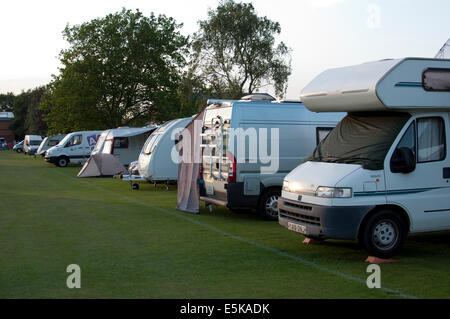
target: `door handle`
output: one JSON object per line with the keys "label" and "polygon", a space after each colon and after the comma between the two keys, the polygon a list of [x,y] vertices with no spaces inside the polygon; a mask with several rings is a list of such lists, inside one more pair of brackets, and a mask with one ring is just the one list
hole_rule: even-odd
{"label": "door handle", "polygon": [[450,167],[447,167],[443,168],[443,178],[446,179],[450,178]]}

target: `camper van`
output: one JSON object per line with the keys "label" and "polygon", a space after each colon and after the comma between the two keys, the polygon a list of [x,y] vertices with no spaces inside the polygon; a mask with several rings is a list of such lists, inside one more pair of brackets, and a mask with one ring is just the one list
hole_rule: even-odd
{"label": "camper van", "polygon": [[45,156],[45,152],[50,148],[57,145],[65,136],[65,134],[59,134],[61,135],[56,135],[45,137],[42,141],[39,147],[36,152],[36,156],[37,155]]}
{"label": "camper van", "polygon": [[81,132],[75,132],[67,134],[57,145],[52,147],[45,152],[45,160],[60,167],[66,167],[69,163],[82,164],[87,161],[97,142],[98,137],[103,131],[83,131]]}
{"label": "camper van", "polygon": [[288,174],[284,180],[282,196],[278,203],[280,224],[290,230],[311,238],[324,239],[357,239],[373,257],[389,258],[400,250],[407,234],[450,230],[450,158],[448,154],[450,135],[450,60],[405,58],[394,60],[385,60],[325,71],[313,80],[303,91],[301,97],[307,108],[314,112],[332,112],[341,111],[349,113],[338,125],[318,146],[307,161]]}
{"label": "camper van", "polygon": [[270,95],[254,94],[237,101],[209,100],[209,105],[204,113],[202,140],[202,166],[200,175],[200,199],[211,207],[215,205],[227,207],[232,210],[257,209],[261,216],[269,220],[278,219],[277,200],[280,195],[284,177],[312,152],[320,140],[326,136],[345,115],[345,113],[315,113],[308,111],[300,101],[275,101]]}
{"label": "camper van", "polygon": [[176,119],[165,123],[150,135],[143,147],[140,154],[138,162],[138,170],[141,177],[149,181],[156,182],[163,182],[178,181],[178,163],[173,161],[171,155],[175,145],[175,135],[176,131],[180,131],[186,127],[193,119],[189,116],[188,118]]}
{"label": "camper van", "polygon": [[34,155],[39,147],[42,141],[42,137],[38,135],[26,135],[24,139],[24,144],[23,149],[24,153],[30,155]]}

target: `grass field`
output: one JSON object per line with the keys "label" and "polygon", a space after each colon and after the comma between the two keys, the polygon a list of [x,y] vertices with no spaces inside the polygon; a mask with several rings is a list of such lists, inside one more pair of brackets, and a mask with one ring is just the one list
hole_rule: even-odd
{"label": "grass field", "polygon": [[[144,183],[139,191],[132,191],[128,183],[108,178],[96,179],[79,179],[75,177],[80,167],[58,168],[39,159],[8,151],[1,151],[0,156],[0,298],[415,298],[450,298],[450,233],[440,233],[409,237],[397,264],[382,264],[382,289],[367,289],[366,254],[354,241],[329,241],[319,246],[307,246],[302,244],[303,237],[288,231],[276,223],[264,221],[251,214],[236,214],[220,208],[211,213],[203,208],[200,215],[185,214],[176,210],[176,188],[155,187]],[[81,268],[81,289],[68,289],[66,267],[70,264],[78,264]]]}

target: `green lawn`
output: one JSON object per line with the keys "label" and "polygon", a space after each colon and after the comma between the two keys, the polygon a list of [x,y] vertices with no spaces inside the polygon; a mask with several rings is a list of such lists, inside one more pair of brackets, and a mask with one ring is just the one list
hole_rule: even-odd
{"label": "green lawn", "polygon": [[[128,183],[108,178],[96,179],[79,179],[75,177],[80,167],[57,168],[41,159],[3,150],[0,154],[0,298],[400,298],[405,297],[434,298],[450,298],[450,233],[440,233],[409,237],[397,264],[382,264],[382,289],[368,289],[365,283],[367,276],[365,259],[368,255],[353,241],[329,241],[319,246],[307,246],[302,244],[303,237],[288,231],[276,223],[264,221],[251,214],[235,214],[219,207],[212,213],[202,208],[201,215],[191,215],[176,211],[176,188],[172,186],[169,192],[162,186],[156,188],[149,184],[142,184],[140,191],[132,191]],[[67,289],[66,284],[66,266],[77,263],[81,268],[81,289]]]}

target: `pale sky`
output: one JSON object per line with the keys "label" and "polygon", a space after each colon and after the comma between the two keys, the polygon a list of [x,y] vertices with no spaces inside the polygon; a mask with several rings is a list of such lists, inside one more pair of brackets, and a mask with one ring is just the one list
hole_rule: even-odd
{"label": "pale sky", "polygon": [[[327,68],[348,65],[386,58],[398,58],[408,56],[433,57],[450,36],[450,1],[445,0],[258,0],[251,1],[259,15],[265,15],[281,24],[282,32],[279,39],[285,42],[292,50],[292,71],[286,98],[297,99],[303,87],[315,76]],[[61,49],[67,46],[61,33],[67,23],[71,25],[78,24],[118,11],[123,7],[133,10],[137,8],[145,14],[152,12],[173,17],[179,23],[185,24],[181,32],[187,35],[197,31],[197,21],[206,18],[208,8],[215,8],[219,0],[79,0],[75,1],[59,0],[16,0],[12,1],[4,0],[0,3],[0,93],[12,92],[17,93],[49,82],[52,74],[58,73],[58,61],[57,56]]]}

